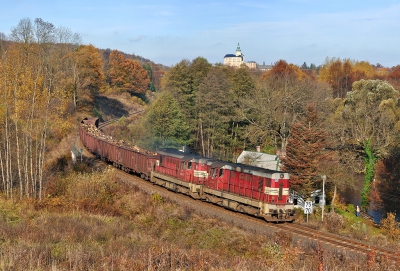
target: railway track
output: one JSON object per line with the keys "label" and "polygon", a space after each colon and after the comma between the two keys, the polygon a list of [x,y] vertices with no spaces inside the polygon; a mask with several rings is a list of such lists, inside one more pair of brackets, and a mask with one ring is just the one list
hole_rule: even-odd
{"label": "railway track", "polygon": [[323,242],[334,246],[338,248],[342,248],[348,250],[369,255],[372,253],[383,258],[394,261],[400,265],[400,251],[393,250],[373,245],[360,241],[339,235],[329,233],[316,230],[297,224],[285,224],[279,226],[279,227],[288,231],[289,232],[297,234],[313,239],[314,241]]}
{"label": "railway track", "polygon": [[[113,118],[115,119],[111,119],[107,121],[100,123],[98,127],[100,130],[106,126],[118,120],[120,118]],[[145,110],[141,110],[134,112],[127,115],[124,117],[127,117],[138,114],[143,112]]]}
{"label": "railway track", "polygon": [[393,261],[400,270],[400,251],[393,250],[377,246],[339,235],[316,230],[309,227],[293,223],[283,223],[279,224],[267,223],[262,219],[235,212],[210,203],[196,200],[182,194],[178,194],[161,187],[148,182],[138,177],[126,173],[122,171],[118,171],[119,177],[126,182],[132,182],[136,185],[140,183],[139,187],[150,194],[157,193],[174,201],[195,210],[196,212],[215,217],[243,228],[248,229],[261,234],[269,234],[279,232],[283,232],[292,236],[292,239],[296,238],[307,239],[326,248],[330,248],[336,250],[355,253],[365,257],[366,259],[372,255],[377,258]]}

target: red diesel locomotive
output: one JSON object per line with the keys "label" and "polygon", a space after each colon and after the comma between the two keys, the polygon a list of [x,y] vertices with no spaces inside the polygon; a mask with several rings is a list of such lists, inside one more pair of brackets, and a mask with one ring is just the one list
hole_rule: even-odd
{"label": "red diesel locomotive", "polygon": [[289,202],[289,173],[236,163],[227,162],[213,159],[172,149],[162,149],[153,152],[133,146],[129,146],[113,140],[96,129],[98,119],[84,119],[80,127],[80,140],[86,148],[98,157],[127,172],[136,173],[144,179],[173,191],[189,195],[194,198],[214,203],[229,209],[264,218],[268,221],[281,222],[293,222],[294,204]]}

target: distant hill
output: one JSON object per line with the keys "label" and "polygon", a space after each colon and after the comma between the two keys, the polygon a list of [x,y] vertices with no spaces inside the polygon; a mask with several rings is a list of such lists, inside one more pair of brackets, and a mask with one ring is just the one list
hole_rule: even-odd
{"label": "distant hill", "polygon": [[[142,65],[145,64],[152,64],[156,66],[165,71],[169,69],[169,67],[162,64],[156,63],[148,59],[141,56],[136,55],[132,54],[128,54],[124,52],[117,50],[125,56],[125,58],[131,59],[139,61]],[[104,52],[103,53],[106,58],[106,59],[108,63],[109,54],[114,50],[112,50],[108,48],[106,49],[99,49]]]}

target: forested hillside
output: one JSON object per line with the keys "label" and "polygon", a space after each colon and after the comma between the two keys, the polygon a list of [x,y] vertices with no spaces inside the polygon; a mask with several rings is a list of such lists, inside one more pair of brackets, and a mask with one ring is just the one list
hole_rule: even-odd
{"label": "forested hillside", "polygon": [[8,38],[3,33],[0,48],[1,60],[0,64],[1,74],[0,87],[2,98],[1,116],[2,130],[1,172],[4,193],[10,197],[42,198],[44,185],[52,164],[58,158],[48,155],[55,146],[76,128],[78,116],[93,115],[101,118],[118,117],[125,114],[114,114],[105,108],[103,94],[126,95],[137,98],[132,100],[148,105],[140,124],[130,125],[129,120],[119,132],[119,136],[153,149],[162,146],[180,147],[184,145],[205,156],[234,161],[242,150],[253,150],[260,145],[263,152],[280,154],[286,171],[291,172],[293,188],[306,195],[321,184],[321,175],[328,175],[328,189],[353,186],[356,174],[365,174],[365,184],[362,192],[363,206],[367,207],[372,193],[375,205],[386,204],[382,195],[398,195],[398,172],[391,166],[396,159],[398,151],[400,66],[386,68],[348,59],[329,58],[321,65],[312,69],[302,68],[282,60],[277,61],[269,71],[261,72],[243,67],[236,69],[218,64],[212,65],[203,57],[182,61],[169,69],[146,59],[110,49],[102,50],[91,45],[82,45],[80,36],[65,27],[57,27],[40,19],[21,19]]}
{"label": "forested hillside", "polygon": [[353,186],[356,174],[365,174],[365,182],[362,194],[364,207],[368,207],[371,191],[375,205],[388,204],[381,195],[395,195],[399,193],[398,172],[392,165],[398,154],[400,66],[389,68],[372,65],[365,61],[354,61],[349,59],[329,58],[321,65],[312,69],[302,68],[282,60],[277,61],[269,71],[261,72],[243,67],[236,69],[218,64],[212,65],[203,57],[182,61],[169,69],[140,57],[109,49],[102,50],[91,45],[82,45],[80,35],[64,27],[57,27],[40,19],[23,19],[13,28],[10,37],[2,36],[0,49],[1,59],[0,65],[1,73],[0,87],[2,98],[1,116],[2,130],[1,172],[4,193],[10,197],[21,197],[43,198],[43,188],[51,166],[57,158],[47,154],[68,134],[77,128],[77,116],[93,115],[101,118],[120,117],[124,113],[114,114],[106,108],[102,94],[125,95],[126,99],[149,105],[140,124],[130,125],[129,120],[119,132],[119,136],[154,149],[161,146],[180,147],[184,145],[205,156],[234,161],[242,150],[253,150],[260,145],[263,152],[280,154],[286,170],[292,174],[293,188],[305,194],[322,185],[320,175],[327,174],[329,190]]}
{"label": "forested hillside", "polygon": [[[328,191],[333,192],[354,186],[357,176],[365,176],[364,188],[362,192],[362,203],[364,208],[368,207],[372,190],[375,203],[396,206],[396,202],[384,203],[380,198],[379,194],[399,195],[399,184],[398,171],[384,165],[395,162],[398,149],[399,115],[398,66],[391,69],[384,69],[375,67],[366,62],[335,59],[327,59],[325,63],[316,70],[302,69],[283,60],[277,61],[270,71],[263,73],[242,67],[238,69],[220,65],[211,65],[206,59],[200,57],[191,61],[183,60],[168,71],[165,76],[162,91],[149,109],[143,125],[152,136],[149,145],[155,147],[162,145],[177,146],[186,143],[194,150],[203,155],[225,160],[235,161],[242,150],[254,150],[260,145],[263,152],[280,154],[286,171],[291,174],[292,188],[305,195],[322,186],[321,175],[327,175]],[[390,190],[380,191],[388,185],[392,186]],[[375,171],[379,164],[379,177]],[[157,123],[154,119],[163,120]],[[328,202],[333,198],[330,194]],[[162,109],[166,103],[170,104]]]}
{"label": "forested hillside", "polygon": [[91,45],[83,45],[79,34],[71,32],[68,28],[55,26],[40,19],[31,20],[27,18],[22,20],[12,30],[8,40],[3,34],[0,45],[0,94],[2,98],[0,120],[3,128],[1,132],[1,150],[0,154],[2,183],[2,190],[10,199],[27,197],[40,199],[44,197],[43,190],[46,177],[52,176],[51,168],[60,156],[68,154],[68,149],[52,157],[54,148],[71,133],[76,130],[80,116],[95,115],[101,117],[102,110],[94,100],[102,93],[112,93],[117,94],[126,93],[140,97],[145,101],[146,93],[152,86],[154,92],[165,67],[150,62],[141,63],[115,50],[101,50]]}

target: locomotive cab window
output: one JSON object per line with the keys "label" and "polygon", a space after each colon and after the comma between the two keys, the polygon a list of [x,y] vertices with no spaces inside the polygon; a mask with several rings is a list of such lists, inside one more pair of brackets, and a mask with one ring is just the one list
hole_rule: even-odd
{"label": "locomotive cab window", "polygon": [[180,168],[183,170],[187,169],[186,168],[186,163],[185,162],[181,162],[181,164]]}
{"label": "locomotive cab window", "polygon": [[219,172],[219,177],[222,177],[224,173],[224,170],[221,168]]}
{"label": "locomotive cab window", "polygon": [[217,175],[217,169],[216,168],[212,168],[211,171],[212,176],[214,179]]}
{"label": "locomotive cab window", "polygon": [[188,169],[192,169],[192,162],[188,162]]}

